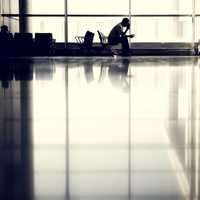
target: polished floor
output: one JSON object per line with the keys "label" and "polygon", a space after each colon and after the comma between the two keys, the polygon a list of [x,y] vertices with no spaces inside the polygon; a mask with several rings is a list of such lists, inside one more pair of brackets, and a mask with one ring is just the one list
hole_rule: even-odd
{"label": "polished floor", "polygon": [[200,200],[200,153],[199,149],[200,135],[200,60],[196,57],[117,57],[113,58],[105,57],[61,58],[24,58],[2,60],[0,66],[0,78],[1,82],[0,95],[0,200],[156,200]]}

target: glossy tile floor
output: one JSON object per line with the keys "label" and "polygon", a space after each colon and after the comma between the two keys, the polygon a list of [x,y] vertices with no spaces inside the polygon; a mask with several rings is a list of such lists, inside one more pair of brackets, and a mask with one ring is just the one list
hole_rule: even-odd
{"label": "glossy tile floor", "polygon": [[199,172],[200,162],[199,144],[200,140],[200,59],[192,57],[152,57],[108,58],[55,58],[13,59],[1,61],[0,72],[1,87],[0,92],[0,200],[135,200],[198,200],[200,196],[200,176]]}

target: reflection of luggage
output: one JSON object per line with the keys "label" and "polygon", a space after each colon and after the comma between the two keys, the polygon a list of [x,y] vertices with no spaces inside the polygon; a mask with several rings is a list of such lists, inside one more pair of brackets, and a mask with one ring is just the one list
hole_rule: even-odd
{"label": "reflection of luggage", "polygon": [[93,33],[89,31],[88,30],[85,34],[84,38],[84,42],[83,43],[84,47],[88,48],[88,49],[92,47],[92,45],[94,37],[94,33]]}

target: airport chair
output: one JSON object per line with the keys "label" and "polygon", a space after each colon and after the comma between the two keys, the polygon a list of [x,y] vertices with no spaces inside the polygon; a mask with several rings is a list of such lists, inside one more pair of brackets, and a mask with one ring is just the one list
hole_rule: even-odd
{"label": "airport chair", "polygon": [[84,41],[84,36],[75,36],[75,39],[78,44],[82,45]]}
{"label": "airport chair", "polygon": [[82,52],[80,52],[86,55],[93,55],[94,53],[92,47],[93,43],[94,33],[90,32],[91,31],[86,31],[85,36],[75,36],[76,41],[79,47]]}
{"label": "airport chair", "polygon": [[117,54],[117,52],[113,49],[111,48],[114,46],[119,46],[117,45],[110,45],[108,42],[108,37],[103,34],[103,33],[98,30],[97,31],[99,38],[101,46],[103,51],[112,55]]}
{"label": "airport chair", "polygon": [[21,56],[26,55],[33,55],[33,37],[32,33],[15,33],[14,36],[14,54],[17,55],[23,55]]}
{"label": "airport chair", "polygon": [[85,36],[76,36],[75,38],[78,44],[82,46],[80,47],[85,47],[83,48],[89,49],[91,48],[93,43],[94,33],[90,32],[91,31],[86,31]]}
{"label": "airport chair", "polygon": [[35,51],[36,55],[54,55],[55,51],[55,39],[53,39],[52,33],[35,33]]}

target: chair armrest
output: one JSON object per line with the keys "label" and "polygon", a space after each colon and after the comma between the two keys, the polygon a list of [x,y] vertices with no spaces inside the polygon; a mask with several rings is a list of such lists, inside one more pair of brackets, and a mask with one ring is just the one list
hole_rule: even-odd
{"label": "chair armrest", "polygon": [[84,36],[75,36],[76,42],[80,44],[83,44],[84,40]]}

